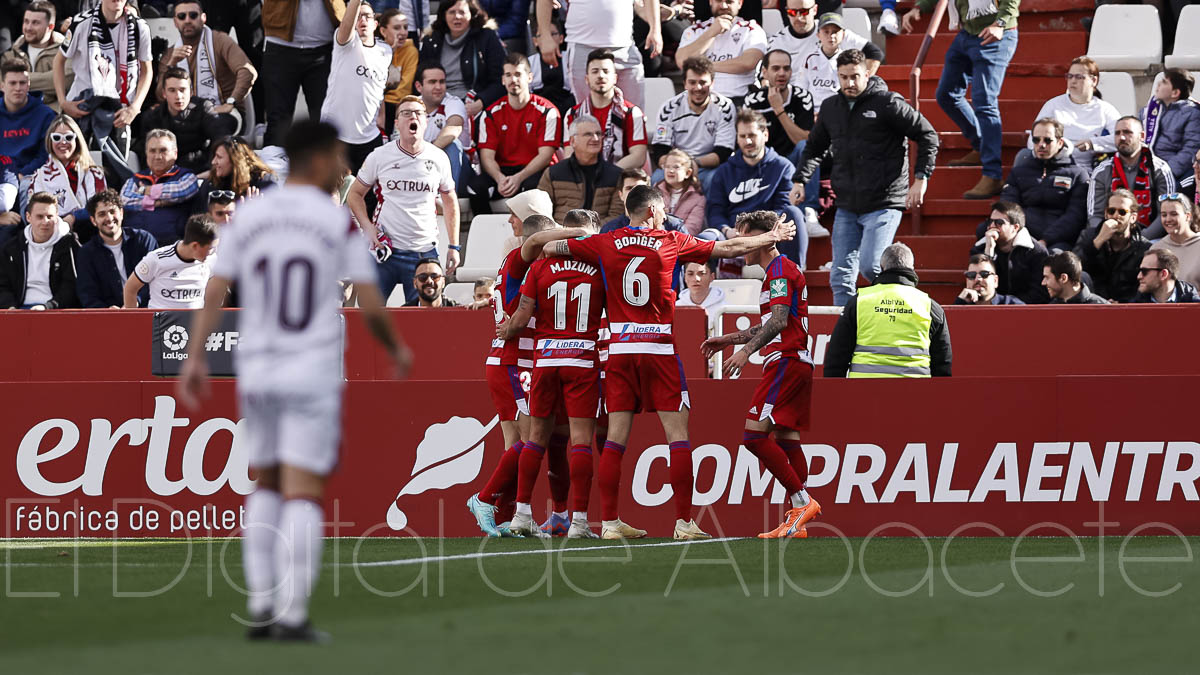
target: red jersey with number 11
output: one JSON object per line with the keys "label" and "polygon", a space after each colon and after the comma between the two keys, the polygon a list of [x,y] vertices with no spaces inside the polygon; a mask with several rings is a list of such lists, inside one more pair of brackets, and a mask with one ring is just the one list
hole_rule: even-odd
{"label": "red jersey with number 11", "polygon": [[611,330],[610,355],[631,354],[674,354],[672,327],[674,314],[675,294],[671,287],[672,276],[677,263],[706,263],[712,255],[714,242],[699,240],[682,232],[643,228],[627,227],[612,232],[568,241],[569,251],[576,259],[594,264],[601,268],[605,285],[607,315]]}
{"label": "red jersey with number 11", "polygon": [[536,261],[527,273],[521,292],[535,302],[535,367],[569,366],[591,368],[596,366],[598,337],[605,298],[605,292],[599,268],[591,264],[568,258],[554,257]]}

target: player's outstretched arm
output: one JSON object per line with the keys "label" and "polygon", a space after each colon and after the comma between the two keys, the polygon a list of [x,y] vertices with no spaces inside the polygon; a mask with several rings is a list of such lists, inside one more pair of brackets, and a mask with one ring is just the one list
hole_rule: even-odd
{"label": "player's outstretched arm", "polygon": [[[193,336],[189,343],[188,358],[184,363],[177,384],[177,394],[183,404],[190,409],[196,409],[202,400],[208,398],[209,390],[205,346],[206,338],[216,327],[219,320],[221,310],[230,287],[230,280],[223,277],[211,277],[206,287],[204,306],[194,314],[189,334]],[[128,285],[125,297],[128,297]]]}
{"label": "player's outstretched arm", "polygon": [[387,351],[393,362],[397,379],[402,379],[406,377],[412,362],[412,354],[406,345],[399,339],[385,310],[385,304],[378,287],[372,283],[356,283],[359,306],[363,313],[364,322],[372,335]]}
{"label": "player's outstretched arm", "polygon": [[544,254],[549,257],[568,257],[572,254],[570,253],[569,240],[563,240],[553,241],[546,244],[543,249]]}
{"label": "player's outstretched arm", "polygon": [[570,239],[584,236],[588,233],[581,228],[553,228],[538,232],[526,238],[522,246],[521,255],[525,262],[531,262],[544,252],[545,246],[548,242]]}
{"label": "player's outstretched arm", "polygon": [[788,305],[778,304],[772,306],[771,315],[746,342],[744,347],[736,352],[730,359],[723,364],[723,371],[735,379],[749,361],[750,356],[774,339],[787,325],[789,309]]}
{"label": "player's outstretched arm", "polygon": [[782,241],[788,241],[794,238],[796,233],[796,226],[787,219],[779,219],[772,231],[752,236],[741,236],[715,243],[711,258],[728,258],[739,257],[756,250],[767,247]]}
{"label": "player's outstretched arm", "polygon": [[518,308],[514,314],[502,323],[498,325],[496,329],[497,337],[506,340],[514,338],[518,335],[523,328],[527,326],[531,317],[535,307],[533,299],[522,295]]}

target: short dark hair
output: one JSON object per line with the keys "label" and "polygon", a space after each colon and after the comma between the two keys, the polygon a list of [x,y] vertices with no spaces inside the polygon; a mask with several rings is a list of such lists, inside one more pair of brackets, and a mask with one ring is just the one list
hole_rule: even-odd
{"label": "short dark hair", "polygon": [[533,214],[522,220],[522,234],[525,236],[530,236],[538,232],[554,228],[557,225],[553,219],[544,215],[538,214]]}
{"label": "short dark hair", "polygon": [[626,212],[632,218],[632,214],[642,211],[655,203],[664,204],[660,191],[647,185],[640,185],[633,188],[629,193],[625,201]]}
{"label": "short dark hair", "polygon": [[429,61],[419,64],[415,74],[415,78],[414,82],[419,83],[423,83],[425,74],[427,71],[436,69],[445,73],[445,68],[440,63],[432,61]]}
{"label": "short dark hair", "polygon": [[184,230],[184,236],[182,241],[184,244],[195,243],[204,246],[211,244],[217,237],[216,227],[212,220],[206,215],[202,214],[198,214],[190,217],[187,221]]}
{"label": "short dark hair", "polygon": [[6,56],[0,59],[0,80],[6,79],[9,73],[22,73],[29,74],[32,70],[30,63],[23,55],[19,56]]}
{"label": "short dark hair", "polygon": [[1176,89],[1180,91],[1180,100],[1186,100],[1190,97],[1195,85],[1194,79],[1188,71],[1181,68],[1168,68],[1163,71],[1163,76],[1170,82],[1172,89]]}
{"label": "short dark hair", "polygon": [[34,204],[43,204],[52,205],[57,208],[58,202],[54,194],[46,191],[40,191],[32,194],[26,207],[26,214],[31,213]]}
{"label": "short dark hair", "polygon": [[580,227],[595,232],[599,232],[601,225],[600,219],[597,213],[589,209],[572,209],[566,213],[563,219],[563,226],[569,226]]}
{"label": "short dark hair", "polygon": [[56,9],[53,3],[43,0],[35,0],[25,7],[26,12],[32,11],[39,12],[46,14],[48,18],[48,22],[52,25],[55,21],[56,15]]}
{"label": "short dark hair", "polygon": [[1050,125],[1055,131],[1056,140],[1064,138],[1065,128],[1061,121],[1053,117],[1044,117],[1036,120],[1030,130],[1036,129],[1037,126],[1042,125]]}
{"label": "short dark hair", "polygon": [[762,113],[748,108],[743,108],[737,112],[735,125],[748,124],[754,124],[759,130],[766,131],[769,127],[768,122]]}
{"label": "short dark hair", "polygon": [[636,167],[630,167],[622,170],[619,177],[618,186],[618,190],[623,188],[627,180],[636,179],[647,184],[650,184],[650,178],[643,169]]}
{"label": "short dark hair", "polygon": [[685,60],[682,65],[682,70],[686,79],[686,74],[690,71],[700,75],[715,75],[714,63],[706,57],[702,56],[694,56]]}
{"label": "short dark hair", "polygon": [[1044,267],[1050,270],[1052,276],[1056,279],[1065,275],[1070,283],[1079,283],[1082,275],[1082,268],[1080,258],[1073,251],[1063,251],[1047,257],[1043,262]]}
{"label": "short dark hair", "polygon": [[865,64],[867,59],[864,53],[858,49],[849,49],[839,54],[836,59],[836,65],[838,68],[849,65],[856,65]]}
{"label": "short dark hair", "polygon": [[998,212],[1006,216],[1010,222],[1016,225],[1024,226],[1026,222],[1025,213],[1021,206],[1013,202],[1000,200],[991,204],[990,210]]}
{"label": "short dark hair", "polygon": [[587,56],[587,59],[585,65],[585,73],[587,68],[590,68],[590,63],[599,60],[606,60],[615,62],[615,55],[610,50],[603,48],[593,49]]}
{"label": "short dark hair", "polygon": [[769,65],[771,56],[775,54],[781,54],[785,56],[787,60],[787,64],[790,69],[791,65],[791,53],[785,50],[776,48],[768,50],[764,55],[761,61],[761,68],[764,72]]}
{"label": "short dark hair", "polygon": [[1134,115],[1124,115],[1126,116],[1119,117],[1114,124],[1114,127],[1121,122],[1126,120],[1130,120],[1137,123],[1138,127],[1144,130],[1145,128],[1144,124],[1138,116]]}
{"label": "short dark hair", "polygon": [[232,203],[235,199],[235,197],[231,196],[232,190],[210,190],[206,196],[205,205],[217,204],[224,205]]}
{"label": "short dark hair", "polygon": [[201,13],[204,13],[206,10],[204,3],[200,0],[178,0],[174,3],[177,8],[178,5],[189,4],[195,4],[199,6]]}
{"label": "short dark hair", "polygon": [[747,232],[770,232],[781,219],[781,215],[773,211],[765,210],[759,210],[738,215],[735,220],[736,229],[743,229]]}
{"label": "short dark hair", "polygon": [[527,72],[532,72],[532,69],[529,60],[526,55],[519,52],[509,52],[505,58],[504,65],[519,66],[524,66]]}
{"label": "short dark hair", "polygon": [[419,259],[414,267],[414,270],[422,265],[431,264],[435,265],[444,270],[443,266],[441,262],[438,258],[434,257],[424,257]]}
{"label": "short dark hair", "polygon": [[178,67],[171,67],[165,70],[162,79],[163,84],[165,85],[166,80],[171,79],[191,80],[190,73],[185,69]]}
{"label": "short dark hair", "polygon": [[284,139],[284,149],[289,161],[291,172],[296,173],[298,168],[306,168],[313,158],[321,153],[328,152],[336,148],[340,142],[337,128],[328,123],[310,119],[294,122]]}
{"label": "short dark hair", "polygon": [[114,189],[108,188],[93,195],[86,203],[86,209],[89,214],[94,217],[101,204],[115,205],[119,208],[123,208],[123,202],[119,193]]}
{"label": "short dark hair", "polygon": [[996,266],[994,260],[986,254],[979,253],[981,254],[974,254],[969,257],[968,266],[973,264],[978,265],[986,264],[991,267],[994,272],[996,270]]}
{"label": "short dark hair", "polygon": [[1180,265],[1177,255],[1168,249],[1163,248],[1161,249],[1151,249],[1146,251],[1144,255],[1155,255],[1159,268],[1168,271],[1172,279],[1177,279]]}

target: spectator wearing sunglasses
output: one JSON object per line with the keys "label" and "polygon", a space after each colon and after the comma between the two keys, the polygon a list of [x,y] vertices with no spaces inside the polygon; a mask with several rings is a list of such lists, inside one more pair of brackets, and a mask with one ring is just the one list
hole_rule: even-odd
{"label": "spectator wearing sunglasses", "polygon": [[163,102],[146,112],[142,119],[143,129],[165,129],[174,132],[178,145],[178,165],[198,175],[208,170],[209,147],[212,142],[236,132],[239,124],[234,115],[219,113],[212,102],[194,94],[191,75],[183,68],[168,68],[163,77]]}
{"label": "spectator wearing sunglasses", "polygon": [[966,287],[956,298],[954,304],[959,305],[1024,305],[1025,303],[1017,297],[997,292],[999,281],[994,262],[984,254],[975,254],[970,257],[968,267],[964,274],[966,281]]}
{"label": "spectator wearing sunglasses", "polygon": [[[1088,214],[1089,228],[1081,236],[1081,241],[1089,241],[1094,238],[1101,223],[1106,219],[1105,212],[1111,194],[1119,188],[1132,192],[1139,206],[1138,221],[1146,236],[1152,240],[1160,239],[1165,232],[1158,216],[1157,198],[1163,194],[1176,192],[1176,182],[1170,166],[1153,152],[1147,143],[1144,123],[1136,116],[1125,116],[1117,120],[1114,133],[1116,153],[1099,164],[1091,175],[1088,197]],[[1077,242],[1077,252],[1081,242]]]}
{"label": "spectator wearing sunglasses", "polygon": [[[174,24],[180,34],[180,42],[170,48],[159,62],[157,96],[162,100],[165,96],[165,74],[169,69],[179,67],[190,73],[192,81],[196,83],[195,95],[211,103],[217,113],[228,114],[236,107],[241,108],[259,74],[247,55],[228,33],[208,27],[208,16],[199,0],[185,0],[174,5]],[[253,126],[252,121],[246,126]]]}
{"label": "spectator wearing sunglasses", "polygon": [[1138,272],[1138,292],[1131,302],[1138,303],[1195,303],[1200,301],[1196,288],[1190,284],[1178,278],[1180,260],[1170,250],[1149,250],[1143,255]]}
{"label": "spectator wearing sunglasses", "polygon": [[[1105,211],[1105,218],[1092,238],[1083,242],[1076,248],[1085,272],[1091,276],[1093,290],[1101,296],[1115,302],[1130,302],[1138,291],[1138,272],[1143,256],[1152,244],[1142,233],[1138,222],[1139,206],[1133,193],[1124,189],[1116,189],[1109,197]],[[1093,233],[1089,230],[1083,237]]]}
{"label": "spectator wearing sunglasses", "polygon": [[[1071,250],[1087,222],[1087,194],[1089,186],[1089,173],[1073,162],[1074,148],[1064,136],[1064,125],[1052,116],[1035,121],[1032,131],[1033,151],[1019,153],[1000,195],[1001,200],[1019,204],[1025,212],[1027,229],[1032,236],[1048,249]],[[976,235],[982,237],[988,225],[981,222]]]}
{"label": "spectator wearing sunglasses", "polygon": [[991,211],[984,235],[971,250],[971,255],[982,254],[992,261],[998,276],[997,293],[1015,296],[1026,304],[1044,304],[1050,300],[1046,290],[1041,284],[1043,263],[1049,254],[1046,248],[1032,237],[1025,225],[1026,221],[1024,210],[1014,202],[998,201],[991,205]]}
{"label": "spectator wearing sunglasses", "polygon": [[413,284],[417,292],[417,297],[405,303],[405,307],[435,308],[450,307],[455,307],[459,305],[451,299],[443,295],[445,284],[445,277],[442,265],[437,258],[424,258],[418,261],[413,279]]}
{"label": "spectator wearing sunglasses", "polygon": [[1177,277],[1195,286],[1200,285],[1200,224],[1196,208],[1192,199],[1186,195],[1179,193],[1160,196],[1160,213],[1167,235],[1152,246],[1152,250],[1165,249],[1171,251],[1179,261],[1180,265]]}
{"label": "spectator wearing sunglasses", "polygon": [[208,217],[218,228],[231,222],[235,214],[237,202],[235,193],[230,190],[210,190],[207,196],[206,213]]}
{"label": "spectator wearing sunglasses", "polygon": [[85,140],[76,122],[69,115],[61,114],[52,121],[44,141],[49,155],[47,161],[34,173],[29,194],[48,191],[58,199],[58,212],[79,236],[81,243],[86,244],[95,234],[95,227],[91,225],[86,205],[91,197],[105,189],[105,178],[102,168],[94,164],[85,148]]}

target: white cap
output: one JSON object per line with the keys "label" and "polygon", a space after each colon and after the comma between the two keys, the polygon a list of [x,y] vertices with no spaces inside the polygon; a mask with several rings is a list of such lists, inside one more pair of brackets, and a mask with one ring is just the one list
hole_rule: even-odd
{"label": "white cap", "polygon": [[549,218],[553,218],[553,204],[548,193],[539,189],[533,189],[518,194],[508,199],[507,204],[508,209],[522,221],[532,215],[542,215]]}

